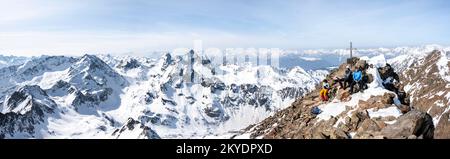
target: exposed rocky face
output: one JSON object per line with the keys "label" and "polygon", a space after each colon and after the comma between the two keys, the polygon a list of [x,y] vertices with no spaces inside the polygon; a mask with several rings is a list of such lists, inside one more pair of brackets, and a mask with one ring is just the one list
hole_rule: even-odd
{"label": "exposed rocky face", "polygon": [[71,105],[78,106],[85,104],[89,104],[95,106],[95,105],[99,105],[100,103],[105,101],[108,100],[109,96],[112,95],[113,91],[111,88],[104,88],[106,89],[99,90],[92,94],[90,92],[84,93],[79,92],[81,91],[77,91],[75,94],[76,96]]}
{"label": "exposed rocky face", "polygon": [[[126,79],[115,71],[103,61],[97,57],[92,55],[85,55],[79,59],[79,61],[69,68],[68,72],[68,76],[66,78],[66,82],[59,82],[50,91],[54,92],[58,89],[65,89],[63,93],[73,94],[75,97],[72,102],[72,104],[78,112],[83,113],[89,113],[93,110],[100,109],[101,103],[105,102],[108,100],[117,100],[122,89],[127,83]],[[111,107],[118,107],[118,105],[114,105],[116,106]]]}
{"label": "exposed rocky face", "polygon": [[140,67],[141,67],[141,65],[139,61],[135,59],[127,59],[129,60],[124,60],[120,61],[120,63],[115,67],[121,68],[119,69],[124,69],[125,71],[133,69]]}
{"label": "exposed rocky face", "polygon": [[388,126],[380,132],[381,134],[387,138],[396,139],[413,139],[417,138],[430,139],[434,138],[434,132],[435,128],[433,124],[433,120],[429,114],[415,110],[407,113],[407,114],[400,116],[394,124]]}
{"label": "exposed rocky face", "polygon": [[115,136],[116,139],[124,139],[128,138],[133,139],[160,139],[159,135],[149,127],[142,124],[138,121],[134,120],[133,118],[129,118],[128,120],[120,129],[116,129],[113,133],[112,135]]}
{"label": "exposed rocky face", "polygon": [[[405,70],[399,75],[406,91],[410,93],[411,102],[414,107],[415,108],[421,111],[429,113],[433,119],[435,126],[436,124],[435,138],[450,138],[450,133],[448,133],[450,122],[448,119],[450,107],[450,81],[446,80],[440,73],[440,71],[448,70],[450,64],[448,52],[438,51],[437,50],[420,59],[415,59],[412,64],[406,67],[399,67],[397,68]],[[448,68],[439,68],[443,66],[439,63],[441,60],[445,66],[446,64]]]}
{"label": "exposed rocky face", "polygon": [[45,123],[46,114],[54,113],[52,112],[57,106],[55,102],[38,86],[24,86],[13,93],[6,99],[6,103],[2,106],[2,111],[0,114],[0,136],[7,137],[15,136],[17,134],[23,134],[23,137],[32,138],[40,137],[38,136],[40,135],[35,132],[42,129],[41,125]]}

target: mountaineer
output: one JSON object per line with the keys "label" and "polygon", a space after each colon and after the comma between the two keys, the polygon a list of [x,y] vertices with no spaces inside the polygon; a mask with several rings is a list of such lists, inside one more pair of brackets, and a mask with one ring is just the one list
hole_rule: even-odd
{"label": "mountaineer", "polygon": [[384,82],[383,80],[383,85],[387,90],[395,92],[397,95],[398,93],[398,91],[394,84],[397,82],[392,76],[389,76]]}
{"label": "mountaineer", "polygon": [[353,80],[352,73],[352,71],[351,71],[349,66],[346,66],[345,74],[344,79],[344,83],[343,87],[344,85],[343,89],[345,90],[348,86],[350,86]]}
{"label": "mountaineer", "polygon": [[336,76],[333,78],[333,82],[334,84],[338,83],[341,89],[345,90],[347,87],[348,86],[351,84],[352,80],[352,71],[351,71],[349,66],[346,66],[346,68],[345,73],[343,78],[338,78],[340,77]]}
{"label": "mountaineer", "polygon": [[398,99],[400,100],[401,104],[403,104],[408,106],[410,105],[409,100],[409,99],[408,95],[404,89],[404,86],[402,85],[400,85],[398,91],[397,90]]}
{"label": "mountaineer", "polygon": [[328,96],[328,91],[330,88],[330,84],[329,86],[328,80],[325,79],[324,81],[323,79],[322,88],[320,92],[320,97],[322,101],[328,101],[329,97]]}
{"label": "mountaineer", "polygon": [[353,89],[356,84],[358,84],[359,90],[355,92],[363,92],[363,86],[364,84],[362,78],[363,74],[362,73],[362,68],[360,67],[354,71],[353,74],[353,80],[350,86],[350,93],[352,94],[354,93]]}

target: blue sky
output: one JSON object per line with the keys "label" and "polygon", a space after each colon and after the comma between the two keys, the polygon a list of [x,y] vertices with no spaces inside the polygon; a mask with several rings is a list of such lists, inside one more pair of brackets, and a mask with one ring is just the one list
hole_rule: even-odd
{"label": "blue sky", "polygon": [[106,53],[145,52],[193,47],[193,40],[202,40],[204,47],[231,48],[273,48],[298,49],[331,48],[346,48],[350,40],[359,48],[406,46],[433,44],[450,45],[450,1],[444,0],[287,0],[142,0],[18,0],[14,1],[0,0],[0,53],[20,55]]}

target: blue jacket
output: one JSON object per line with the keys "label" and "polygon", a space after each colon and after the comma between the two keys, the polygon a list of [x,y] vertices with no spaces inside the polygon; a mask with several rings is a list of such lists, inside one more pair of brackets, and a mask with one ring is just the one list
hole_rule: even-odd
{"label": "blue jacket", "polygon": [[362,77],[362,71],[355,71],[353,74],[353,80],[356,81],[361,81]]}

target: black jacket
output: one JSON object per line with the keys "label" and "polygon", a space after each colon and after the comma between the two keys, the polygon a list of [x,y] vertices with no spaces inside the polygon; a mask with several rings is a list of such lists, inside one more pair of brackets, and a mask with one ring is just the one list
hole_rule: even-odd
{"label": "black jacket", "polygon": [[347,80],[351,80],[352,78],[352,71],[350,69],[346,69],[344,79]]}

